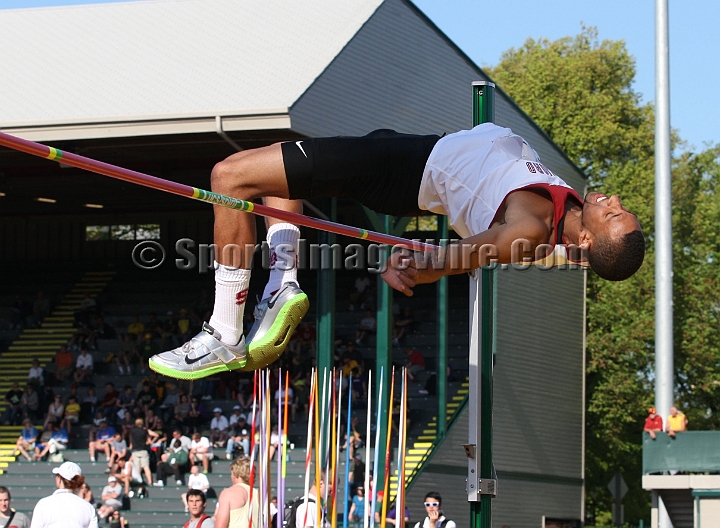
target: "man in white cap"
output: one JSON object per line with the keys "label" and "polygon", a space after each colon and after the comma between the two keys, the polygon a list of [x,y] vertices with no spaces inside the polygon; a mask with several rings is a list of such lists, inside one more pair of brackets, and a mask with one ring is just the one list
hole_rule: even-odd
{"label": "man in white cap", "polygon": [[98,528],[98,520],[95,510],[91,504],[76,495],[77,490],[85,483],[80,466],[73,462],[68,461],[51,471],[55,474],[55,481],[58,489],[50,496],[40,500],[33,511],[31,528]]}
{"label": "man in white cap", "polygon": [[122,486],[119,485],[115,476],[110,476],[108,479],[108,485],[103,488],[101,496],[102,504],[98,511],[101,520],[110,515],[115,511],[122,509],[122,501],[123,491]]}
{"label": "man in white cap", "polygon": [[213,409],[214,416],[210,425],[211,432],[210,437],[210,441],[214,447],[222,447],[227,439],[228,438],[229,420],[222,414],[222,410],[219,406]]}

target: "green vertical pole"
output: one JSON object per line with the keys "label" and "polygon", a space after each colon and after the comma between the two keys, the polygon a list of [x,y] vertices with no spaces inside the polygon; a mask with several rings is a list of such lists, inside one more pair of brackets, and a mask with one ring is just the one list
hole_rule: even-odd
{"label": "green vertical pole", "polygon": [[[333,366],[334,348],[335,308],[336,287],[335,282],[335,271],[332,266],[320,266],[318,273],[317,296],[317,349],[316,355],[318,372],[322,381],[323,372],[330,372]],[[336,221],[336,199],[332,198],[326,201],[324,208],[331,221]],[[336,235],[325,231],[318,231],[318,243],[332,245],[336,240]],[[331,250],[325,261],[332,262]],[[321,264],[324,258],[320,258]]]}
{"label": "green vertical pole", "polygon": [[[496,278],[494,269],[484,268],[480,270],[481,296],[480,304],[481,308],[480,320],[482,332],[480,339],[479,377],[480,385],[480,406],[478,419],[479,477],[481,482],[486,479],[493,479],[492,434],[492,421],[493,405],[492,400],[494,336],[495,302],[494,304]],[[473,96],[473,126],[494,121],[494,84],[482,81],[472,82]],[[470,528],[492,528],[491,495],[485,492],[478,495],[479,501],[470,502]],[[486,491],[485,485],[479,485],[477,489]]]}
{"label": "green vertical pole", "polygon": [[[382,409],[380,421],[380,429],[375,433],[380,436],[379,446],[386,446],[388,432],[387,428],[388,418],[390,381],[392,374],[392,350],[391,346],[392,326],[392,290],[382,278],[378,275],[377,279],[378,299],[376,345],[376,371],[373,377],[379,385],[379,378],[381,369],[384,373],[383,380],[382,401],[378,402]],[[385,472],[385,458],[382,453],[376,453],[375,456],[380,456],[377,475],[379,484],[378,490],[383,488],[383,476]],[[383,232],[392,233],[392,216],[386,215],[380,215],[383,221]],[[390,258],[388,253],[384,258]]]}
{"label": "green vertical pole", "polygon": [[[445,436],[447,425],[447,372],[448,336],[448,277],[444,276],[437,283],[437,330],[438,334],[437,347],[437,396],[438,400],[437,415],[437,435],[439,439]],[[447,216],[439,215],[438,234],[441,241],[447,241],[449,232]]]}

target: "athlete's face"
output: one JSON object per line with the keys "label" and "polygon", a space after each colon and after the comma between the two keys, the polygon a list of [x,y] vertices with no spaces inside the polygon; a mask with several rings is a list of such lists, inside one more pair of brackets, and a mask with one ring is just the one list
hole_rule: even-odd
{"label": "athlete's face", "polygon": [[8,511],[9,513],[10,505],[10,498],[8,493],[0,493],[0,513],[7,516]]}
{"label": "athlete's face", "polygon": [[591,192],[586,195],[582,211],[582,224],[592,235],[614,239],[620,238],[626,234],[641,228],[636,216],[625,208],[617,195],[607,196],[597,192]]}
{"label": "athlete's face", "polygon": [[201,498],[195,495],[188,497],[187,501],[188,503],[188,510],[194,517],[198,517],[202,514],[204,510],[205,504]]}

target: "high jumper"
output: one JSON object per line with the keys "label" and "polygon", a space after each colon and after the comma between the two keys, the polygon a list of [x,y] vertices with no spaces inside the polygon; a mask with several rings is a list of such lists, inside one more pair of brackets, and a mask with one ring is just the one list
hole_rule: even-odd
{"label": "high jumper", "polygon": [[[411,252],[394,252],[382,277],[392,287],[410,297],[414,285],[433,282],[446,275],[464,273],[486,264],[481,252],[473,252],[469,259],[453,258],[447,252],[462,251],[462,247],[492,246],[492,259],[501,264],[521,260],[512,243],[523,238],[526,251],[547,243],[558,251],[571,244],[582,250],[581,259],[605,280],[623,280],[634,274],[643,262],[645,243],[640,224],[617,197],[590,191],[584,200],[561,179],[543,165],[535,151],[509,129],[488,123],[445,136],[401,134],[390,130],[379,130],[362,137],[321,138],[279,143],[234,154],[215,166],[210,177],[213,192],[247,200],[262,199],[267,206],[294,213],[302,212],[301,200],[333,196],[348,196],[379,213],[400,216],[418,215],[424,210],[447,215],[451,226],[462,238],[459,244],[435,250],[442,266],[421,266]],[[245,339],[242,324],[251,272],[251,262],[238,251],[222,251],[233,244],[242,247],[256,242],[255,217],[215,205],[214,241],[217,246],[215,303],[212,316],[197,336],[178,348],[155,355],[149,362],[152,369],[172,377],[196,379],[224,370],[243,368],[250,356],[255,364],[267,364],[281,355],[293,331],[308,310],[308,298],[299,286],[294,258],[279,265],[281,255],[297,255],[300,231],[294,224],[267,218],[271,268],[269,280],[254,312],[255,323]]]}

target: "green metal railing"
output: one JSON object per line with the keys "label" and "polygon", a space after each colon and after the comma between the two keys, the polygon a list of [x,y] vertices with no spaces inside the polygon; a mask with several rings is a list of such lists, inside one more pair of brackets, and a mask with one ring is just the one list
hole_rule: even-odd
{"label": "green metal railing", "polygon": [[675,437],[670,437],[664,433],[657,433],[654,441],[647,433],[643,433],[643,474],[658,473],[673,471],[696,472],[700,473],[720,471],[720,431],[688,431],[677,433]]}

